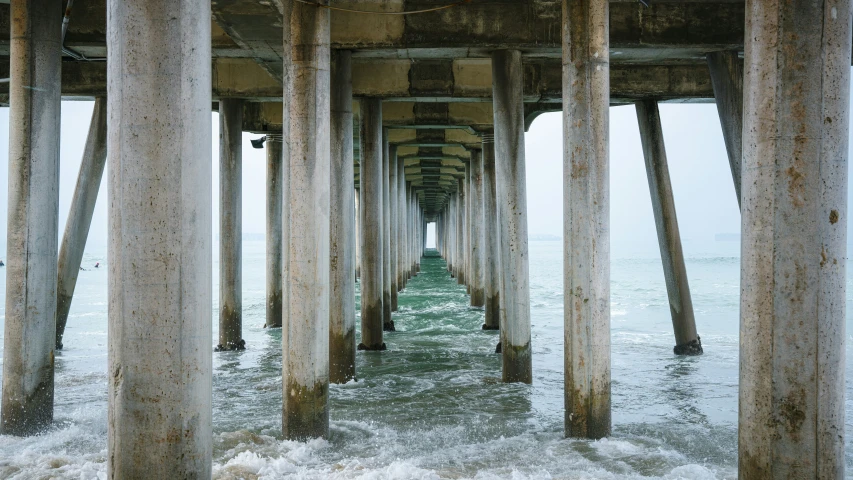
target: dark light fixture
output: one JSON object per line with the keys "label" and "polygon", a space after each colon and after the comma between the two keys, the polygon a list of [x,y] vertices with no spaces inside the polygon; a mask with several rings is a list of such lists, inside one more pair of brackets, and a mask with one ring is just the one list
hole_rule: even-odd
{"label": "dark light fixture", "polygon": [[267,140],[267,136],[262,136],[262,137],[255,139],[251,139],[250,141],[253,148],[258,149],[262,149],[264,146],[265,141]]}

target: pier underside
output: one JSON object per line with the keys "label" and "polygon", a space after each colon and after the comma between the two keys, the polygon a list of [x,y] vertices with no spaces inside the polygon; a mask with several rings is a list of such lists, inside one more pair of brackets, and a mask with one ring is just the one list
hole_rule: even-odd
{"label": "pier underside", "polygon": [[[62,347],[62,334],[85,240],[106,154],[110,198],[109,477],[209,477],[211,466],[211,212],[210,111],[220,114],[220,351],[253,348],[242,339],[241,132],[256,132],[269,157],[268,252],[266,326],[282,330],[282,435],[297,440],[329,436],[329,385],[357,379],[356,350],[386,351],[406,285],[421,269],[428,224],[435,224],[437,250],[451,275],[469,290],[471,307],[485,308],[482,336],[498,329],[502,382],[533,383],[524,135],[539,113],[563,112],[563,234],[565,435],[597,439],[611,434],[609,109],[616,104],[636,106],[675,336],[675,355],[703,353],[692,305],[658,111],[659,102],[714,102],[720,113],[732,175],[743,216],[739,453],[741,478],[842,478],[844,473],[844,378],[847,166],[851,51],[851,1],[835,1],[427,0],[76,0],[11,0],[0,11],[0,105],[10,106],[8,262],[1,432],[24,436],[53,422],[53,349]],[[76,193],[82,208],[61,243],[74,251],[57,259],[59,106],[62,99],[97,99],[90,141]],[[361,342],[356,348],[355,275],[361,284]]]}

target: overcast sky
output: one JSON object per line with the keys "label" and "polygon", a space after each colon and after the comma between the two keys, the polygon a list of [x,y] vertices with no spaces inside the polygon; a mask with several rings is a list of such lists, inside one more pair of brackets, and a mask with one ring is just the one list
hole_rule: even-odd
{"label": "overcast sky", "polygon": [[[713,104],[662,104],[660,109],[667,153],[682,239],[687,256],[717,251],[721,245],[713,239],[716,233],[736,233],[740,231],[740,217],[716,109]],[[657,242],[635,111],[633,105],[610,108],[611,245],[613,257],[636,256],[657,256]],[[535,120],[526,136],[528,216],[530,234],[562,235],[562,114],[544,114]],[[93,106],[93,102],[62,102],[60,204],[60,236],[63,231],[69,208]],[[265,227],[265,155],[263,150],[252,149],[248,140],[254,135],[244,134],[243,169],[243,209],[244,233],[263,234]],[[7,202],[8,146],[8,108],[0,108],[0,251],[5,258]],[[89,237],[89,247],[103,249],[107,242],[107,211],[105,174]],[[214,144],[212,162],[214,199],[218,193],[218,116],[211,114]],[[213,201],[214,237],[218,237],[218,203]],[[726,251],[737,252],[737,245],[723,245]]]}

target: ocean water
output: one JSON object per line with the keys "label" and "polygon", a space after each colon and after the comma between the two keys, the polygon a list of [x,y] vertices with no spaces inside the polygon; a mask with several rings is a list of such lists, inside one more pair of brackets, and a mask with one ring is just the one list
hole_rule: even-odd
{"label": "ocean water", "polygon": [[[531,305],[534,385],[501,384],[496,332],[481,331],[483,310],[470,308],[464,288],[450,278],[440,257],[423,258],[421,272],[401,295],[395,321],[398,331],[385,336],[389,351],[357,354],[358,381],[331,387],[331,438],[303,443],[280,440],[281,402],[280,331],[264,329],[264,243],[245,241],[243,265],[244,336],[248,347],[244,352],[215,353],[213,367],[214,479],[300,478],[429,479],[563,478],[638,479],[724,479],[737,477],[737,424],[739,260],[735,249],[688,258],[688,270],[696,316],[706,355],[681,359],[672,354],[673,338],[660,259],[629,258],[612,260],[612,385],[613,437],[592,441],[563,439],[563,387],[562,242],[530,242]],[[65,337],[65,349],[56,356],[56,402],[54,427],[43,435],[27,438],[0,436],[0,478],[25,479],[39,478],[106,479],[107,393],[107,288],[106,251],[86,253]],[[853,468],[853,447],[847,442],[848,476]],[[846,428],[851,431],[853,415],[848,401]],[[852,288],[848,277],[848,324]],[[0,275],[0,288],[5,294],[5,275]],[[217,337],[214,305],[213,346]],[[101,261],[101,269],[87,268]],[[849,374],[846,394],[851,398]],[[853,357],[848,350],[848,372]]]}

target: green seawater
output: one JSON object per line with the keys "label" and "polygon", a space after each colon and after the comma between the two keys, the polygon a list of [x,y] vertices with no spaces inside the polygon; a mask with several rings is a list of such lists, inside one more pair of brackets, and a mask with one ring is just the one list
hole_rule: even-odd
{"label": "green seawater", "polygon": [[[534,383],[530,385],[501,383],[497,332],[481,330],[483,309],[470,307],[465,288],[448,274],[445,262],[432,250],[422,259],[420,272],[399,295],[399,310],[394,316],[397,331],[385,334],[386,352],[358,352],[356,381],[331,387],[331,433],[329,439],[300,442],[281,441],[281,330],[264,328],[264,242],[244,242],[243,289],[245,351],[213,354],[214,479],[258,478],[475,479],[511,478],[694,479],[736,478],[738,350],[739,258],[717,253],[687,259],[696,315],[706,354],[700,357],[683,358],[672,355],[672,328],[659,258],[613,259],[611,267],[611,299],[613,436],[596,441],[563,438],[563,337],[562,242],[530,242],[530,277]],[[101,262],[101,269],[81,272],[62,352],[57,352],[56,423],[50,432],[34,438],[0,437],[0,478],[106,478],[107,336],[106,252],[87,252],[83,265]],[[217,343],[217,304],[212,305],[213,345]],[[218,292],[215,267],[213,292]]]}

